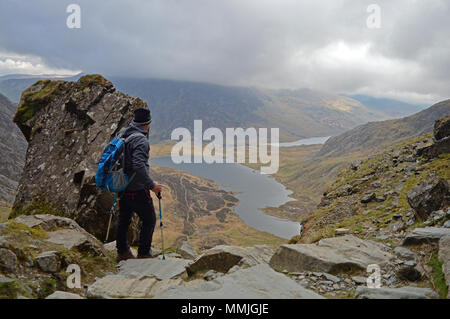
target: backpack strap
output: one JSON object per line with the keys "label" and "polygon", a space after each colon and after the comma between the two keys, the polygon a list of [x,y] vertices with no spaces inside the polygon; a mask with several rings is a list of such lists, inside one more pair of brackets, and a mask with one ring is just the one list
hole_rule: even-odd
{"label": "backpack strap", "polygon": [[[144,134],[139,132],[135,132],[125,138],[121,137],[120,137],[124,142],[125,145],[124,152],[122,159],[122,166],[124,170],[125,168],[126,148],[126,144],[133,138],[141,135],[145,137],[145,135]],[[136,173],[134,171],[133,173],[129,180],[129,183],[131,183],[131,182],[135,176]]]}

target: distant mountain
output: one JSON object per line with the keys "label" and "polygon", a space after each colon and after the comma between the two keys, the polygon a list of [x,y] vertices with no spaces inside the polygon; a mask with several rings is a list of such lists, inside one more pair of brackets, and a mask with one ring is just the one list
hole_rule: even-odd
{"label": "distant mountain", "polygon": [[392,118],[399,118],[411,115],[420,111],[426,108],[426,105],[415,105],[392,99],[382,98],[377,98],[365,95],[348,95],[346,96],[358,101],[374,111],[381,112],[387,115]]}
{"label": "distant mountain", "polygon": [[16,111],[17,106],[6,98],[4,95],[0,94],[0,148],[1,152],[0,161],[0,201],[5,201],[11,204],[14,200],[17,185],[20,178],[24,162],[27,144],[21,132],[12,120],[13,117]]}
{"label": "distant mountain", "polygon": [[350,98],[306,89],[298,90],[271,90],[251,88],[225,86],[201,83],[152,79],[141,79],[119,78],[112,77],[111,80],[117,89],[141,98],[148,102],[154,118],[151,134],[153,142],[170,139],[170,132],[176,127],[185,127],[192,130],[194,119],[202,119],[204,127],[216,127],[223,130],[228,127],[280,127],[280,140],[289,141],[307,137],[326,136],[339,134],[360,124],[373,120],[386,119],[385,115],[370,110],[360,103]]}
{"label": "distant mountain", "polygon": [[316,155],[316,157],[325,156],[337,156],[356,151],[361,152],[366,154],[401,142],[407,139],[425,134],[433,130],[434,121],[440,118],[450,115],[450,99],[438,103],[422,111],[410,116],[394,120],[389,120],[378,122],[372,122],[359,126],[340,135],[330,138]]}
{"label": "distant mountain", "polygon": [[[151,132],[151,139],[152,143],[170,139],[170,135],[173,129],[180,127],[186,127],[192,131],[194,119],[202,119],[204,127],[216,127],[222,130],[228,127],[280,127],[280,139],[286,142],[311,137],[337,135],[360,124],[375,120],[387,119],[386,115],[381,112],[371,110],[357,101],[347,97],[307,89],[293,90],[271,90],[229,86],[192,82],[155,79],[145,79],[114,77],[109,77],[117,89],[147,101],[152,111],[153,121]],[[40,78],[33,76],[29,77],[21,75],[17,78],[11,76],[0,78],[0,91],[14,101],[19,101],[21,92]],[[81,75],[65,78],[70,81],[77,80]]]}

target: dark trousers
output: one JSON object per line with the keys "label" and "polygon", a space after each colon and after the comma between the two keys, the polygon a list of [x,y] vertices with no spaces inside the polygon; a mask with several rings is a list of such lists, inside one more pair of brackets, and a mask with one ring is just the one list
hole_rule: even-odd
{"label": "dark trousers", "polygon": [[141,255],[146,255],[150,253],[151,244],[156,221],[155,211],[152,199],[148,190],[141,190],[134,192],[125,192],[122,196],[119,202],[119,212],[116,235],[116,246],[119,253],[125,252],[130,248],[128,242],[128,231],[134,211],[138,215],[142,223],[140,231],[138,254]]}

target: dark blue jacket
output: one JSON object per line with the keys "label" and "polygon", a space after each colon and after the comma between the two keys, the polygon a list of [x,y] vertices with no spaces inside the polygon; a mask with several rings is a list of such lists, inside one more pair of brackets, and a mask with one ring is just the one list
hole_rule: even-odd
{"label": "dark blue jacket", "polygon": [[[148,139],[148,132],[139,125],[132,122],[129,126],[120,132],[118,136],[126,139],[125,154],[125,173],[130,177],[135,175],[125,191],[128,192],[133,192],[145,189],[147,190],[153,188],[155,184],[149,175],[149,153],[150,147]],[[126,138],[135,133],[140,133],[133,136],[128,139]]]}

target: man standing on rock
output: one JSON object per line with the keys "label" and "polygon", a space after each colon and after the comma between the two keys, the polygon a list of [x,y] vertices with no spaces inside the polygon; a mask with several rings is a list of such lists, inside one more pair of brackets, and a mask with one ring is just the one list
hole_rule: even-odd
{"label": "man standing on rock", "polygon": [[162,185],[155,182],[149,177],[149,144],[148,137],[151,120],[150,109],[142,108],[134,110],[134,119],[129,126],[120,133],[119,136],[126,139],[125,150],[125,173],[129,176],[134,176],[128,186],[123,193],[120,193],[119,212],[116,235],[117,261],[132,259],[136,258],[131,251],[127,240],[129,227],[132,219],[133,213],[136,212],[142,223],[139,238],[138,258],[151,258],[151,244],[156,221],[155,211],[152,198],[149,189],[155,193],[161,192]]}

